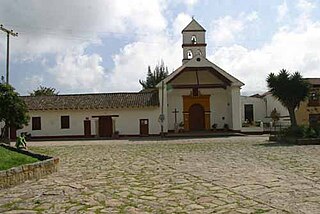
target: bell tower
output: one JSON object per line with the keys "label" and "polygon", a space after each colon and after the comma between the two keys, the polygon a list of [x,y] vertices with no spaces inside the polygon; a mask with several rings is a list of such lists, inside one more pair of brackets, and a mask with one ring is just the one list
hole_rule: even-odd
{"label": "bell tower", "polygon": [[205,34],[206,31],[193,17],[192,20],[182,31],[183,42],[182,46],[183,50],[183,61],[182,59],[183,64],[187,62],[198,55],[203,55],[201,56],[206,57],[206,51]]}

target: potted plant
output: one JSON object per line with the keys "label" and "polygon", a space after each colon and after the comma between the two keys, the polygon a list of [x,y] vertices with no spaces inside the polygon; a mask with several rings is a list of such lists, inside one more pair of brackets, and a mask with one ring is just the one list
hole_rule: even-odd
{"label": "potted plant", "polygon": [[217,124],[215,122],[212,126],[212,131],[216,131],[217,128]]}
{"label": "potted plant", "polygon": [[181,122],[179,124],[179,132],[183,132],[184,128],[184,124],[185,123]]}
{"label": "potted plant", "polygon": [[117,139],[119,139],[119,131],[115,131],[112,136],[112,138]]}

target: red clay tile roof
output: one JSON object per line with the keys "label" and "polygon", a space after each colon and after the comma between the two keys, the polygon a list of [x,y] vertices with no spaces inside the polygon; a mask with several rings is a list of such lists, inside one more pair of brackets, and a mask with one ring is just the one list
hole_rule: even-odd
{"label": "red clay tile roof", "polygon": [[157,92],[141,92],[137,93],[111,93],[89,94],[58,95],[50,96],[21,96],[27,105],[29,110],[51,110],[74,109],[100,109],[119,108],[138,107],[142,107],[159,106],[159,98]]}
{"label": "red clay tile roof", "polygon": [[315,85],[320,85],[320,78],[305,78],[305,80],[307,80],[310,84]]}

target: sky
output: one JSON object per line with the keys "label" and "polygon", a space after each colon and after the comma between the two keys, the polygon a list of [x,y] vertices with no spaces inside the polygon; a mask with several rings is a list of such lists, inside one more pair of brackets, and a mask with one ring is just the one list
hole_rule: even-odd
{"label": "sky", "polygon": [[[206,30],[207,58],[220,67],[246,84],[241,91],[244,96],[267,91],[266,80],[268,73],[277,73],[283,68],[293,72],[298,71],[305,77],[320,77],[320,0],[154,0],[54,0],[0,0],[0,24],[19,33],[18,37],[10,37],[10,82],[22,96],[41,86],[56,88],[60,94],[104,92],[125,92],[142,90],[138,79],[145,79],[148,65],[153,67],[163,59],[170,72],[182,65],[182,30],[191,20],[193,16]],[[5,76],[6,60],[6,34],[0,31],[0,76]]]}

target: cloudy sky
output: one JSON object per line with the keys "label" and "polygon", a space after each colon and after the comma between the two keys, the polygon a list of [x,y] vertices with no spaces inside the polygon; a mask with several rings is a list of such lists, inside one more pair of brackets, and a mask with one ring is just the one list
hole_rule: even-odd
{"label": "cloudy sky", "polygon": [[[56,88],[61,94],[70,93],[136,91],[141,89],[138,81],[145,78],[148,64],[154,67],[162,58],[171,71],[179,67],[182,59],[181,30],[190,22],[192,15],[207,31],[207,58],[245,83],[241,94],[249,94],[266,91],[265,79],[268,73],[285,68],[293,72],[298,70],[305,77],[320,77],[320,1],[316,0],[171,0],[49,0],[0,0],[0,23],[19,33],[18,37],[11,38],[10,82],[20,94],[24,95],[41,85]],[[0,33],[0,76],[5,76],[6,37],[5,33]]]}

